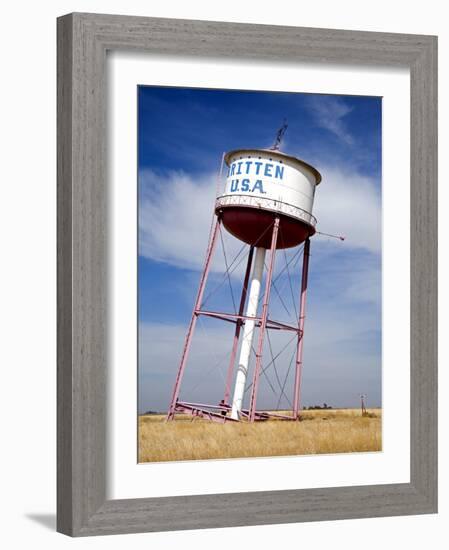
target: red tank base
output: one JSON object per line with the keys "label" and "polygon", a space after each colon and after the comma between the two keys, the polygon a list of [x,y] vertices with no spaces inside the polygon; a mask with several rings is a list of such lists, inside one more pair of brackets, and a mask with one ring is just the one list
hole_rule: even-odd
{"label": "red tank base", "polygon": [[238,239],[251,245],[269,249],[271,245],[271,239],[272,233],[270,229],[277,214],[280,218],[279,232],[277,242],[277,249],[281,249],[294,247],[300,244],[315,233],[315,229],[313,226],[301,221],[282,214],[251,208],[247,208],[238,206],[240,207],[228,207],[220,209],[222,222],[225,228],[234,236]]}

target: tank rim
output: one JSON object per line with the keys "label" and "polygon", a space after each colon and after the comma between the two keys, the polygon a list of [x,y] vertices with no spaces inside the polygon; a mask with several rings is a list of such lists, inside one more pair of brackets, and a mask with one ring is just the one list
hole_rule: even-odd
{"label": "tank rim", "polygon": [[235,149],[225,153],[224,158],[225,162],[229,167],[230,161],[230,157],[238,153],[247,154],[251,152],[261,152],[265,154],[269,154],[275,157],[283,159],[287,159],[296,163],[310,170],[313,174],[316,180],[315,184],[319,185],[322,180],[321,173],[313,166],[303,160],[291,155],[289,155],[281,151],[277,150],[254,148],[243,148],[239,149]]}
{"label": "tank rim", "polygon": [[[300,219],[283,212],[280,212],[266,208],[265,207],[262,211],[271,214],[274,218],[277,214],[280,217],[284,217],[290,219],[299,224],[306,225],[310,230],[310,237],[316,234],[317,230],[315,226],[305,220]],[[223,211],[227,209],[247,209],[259,211],[260,213],[261,209],[251,206],[247,205],[243,206],[233,205],[220,205],[215,207],[215,216],[220,217]]]}

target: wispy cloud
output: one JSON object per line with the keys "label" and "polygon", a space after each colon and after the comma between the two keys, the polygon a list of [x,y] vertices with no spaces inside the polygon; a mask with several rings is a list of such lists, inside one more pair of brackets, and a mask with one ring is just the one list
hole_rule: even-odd
{"label": "wispy cloud", "polygon": [[318,229],[328,233],[342,235],[346,237],[345,248],[364,250],[375,253],[380,253],[381,247],[381,197],[379,191],[379,185],[374,178],[363,176],[354,171],[341,169],[330,166],[319,167],[324,179],[317,189],[314,207],[314,214],[318,221]]}
{"label": "wispy cloud", "polygon": [[307,99],[307,104],[309,108],[316,125],[329,131],[349,145],[353,144],[354,140],[347,128],[344,119],[353,109],[342,100],[336,97],[328,96],[313,96]]}
{"label": "wispy cloud", "polygon": [[178,267],[193,269],[199,269],[206,248],[208,237],[208,229],[211,223],[214,200],[215,187],[213,179],[207,175],[193,179],[187,175],[179,172],[174,172],[165,177],[161,177],[149,170],[144,170],[140,175],[140,185],[141,193],[139,209],[139,252],[142,256]]}
{"label": "wispy cloud", "polygon": [[[139,208],[139,255],[180,268],[198,270],[202,268],[211,226],[216,190],[217,175],[212,173],[193,177],[181,172],[173,172],[164,177],[159,176],[150,170],[143,170],[140,175],[140,183],[141,194]],[[237,240],[229,237],[227,233],[223,231],[227,251],[231,258],[241,246]],[[222,256],[218,253],[212,266],[213,271],[223,271],[224,265]]]}

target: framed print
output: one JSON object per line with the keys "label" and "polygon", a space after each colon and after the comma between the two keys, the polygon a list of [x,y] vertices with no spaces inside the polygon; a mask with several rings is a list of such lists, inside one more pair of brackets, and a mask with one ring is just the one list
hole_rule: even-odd
{"label": "framed print", "polygon": [[58,19],[58,531],[74,536],[266,524],[437,512],[436,227],[436,80],[437,74],[436,37],[87,14],[71,14]]}

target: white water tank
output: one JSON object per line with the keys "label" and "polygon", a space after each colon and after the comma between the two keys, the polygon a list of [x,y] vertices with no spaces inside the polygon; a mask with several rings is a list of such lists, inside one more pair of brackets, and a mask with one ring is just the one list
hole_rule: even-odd
{"label": "white water tank", "polygon": [[316,220],[312,214],[315,190],[321,179],[320,173],[311,165],[295,157],[285,154],[278,150],[252,149],[239,149],[226,153],[225,158],[227,169],[227,178],[223,193],[216,199],[216,211],[222,218],[223,224],[229,232],[242,241],[258,247],[270,248],[271,234],[269,230],[276,215],[280,216],[280,227],[277,248],[288,248],[299,244],[315,233]]}

